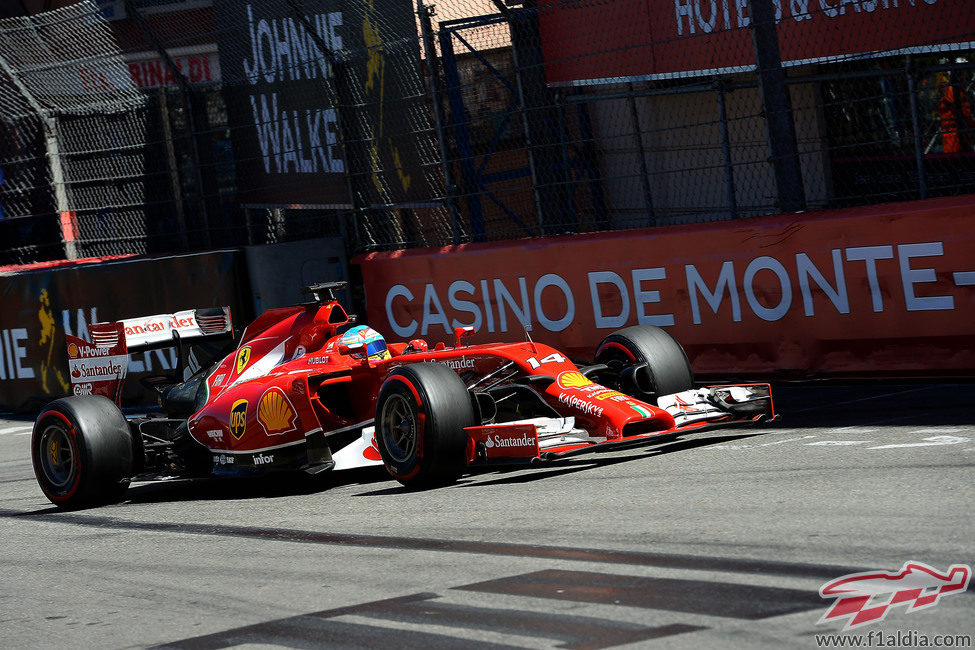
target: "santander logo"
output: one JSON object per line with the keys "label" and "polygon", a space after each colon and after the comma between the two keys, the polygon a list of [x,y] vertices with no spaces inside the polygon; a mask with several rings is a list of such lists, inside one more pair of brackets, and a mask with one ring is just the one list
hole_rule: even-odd
{"label": "santander logo", "polygon": [[498,434],[488,435],[484,445],[489,449],[497,447],[501,448],[512,447],[534,447],[536,443],[536,438],[526,433],[518,437],[504,437]]}

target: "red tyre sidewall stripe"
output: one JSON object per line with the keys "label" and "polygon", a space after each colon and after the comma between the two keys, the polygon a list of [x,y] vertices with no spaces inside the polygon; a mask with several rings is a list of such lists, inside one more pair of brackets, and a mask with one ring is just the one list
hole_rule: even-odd
{"label": "red tyre sidewall stripe", "polygon": [[[391,471],[398,480],[409,480],[415,477],[420,471],[420,461],[423,457],[423,445],[425,426],[425,414],[421,412],[417,412],[417,429],[416,433],[417,439],[417,455],[418,461],[412,470],[407,474],[403,474]],[[415,386],[407,378],[400,375],[396,375],[388,380],[398,382],[404,385],[413,396],[418,407],[422,407],[423,402]]]}
{"label": "red tyre sidewall stripe", "polygon": [[628,358],[632,361],[636,361],[636,358],[628,348],[621,344],[613,341],[606,342],[600,349],[598,353],[602,353],[605,349],[609,348],[620,351]]}
{"label": "red tyre sidewall stripe", "polygon": [[[66,425],[66,429],[72,440],[74,449],[73,455],[76,460],[76,470],[73,483],[67,493],[62,495],[50,494],[45,488],[44,492],[53,502],[61,502],[69,500],[79,490],[84,465],[83,450],[78,436],[74,426],[68,418],[60,411],[45,411],[38,417],[34,432],[35,436],[39,435],[38,427],[46,418],[53,417],[59,419]],[[35,475],[43,489],[43,483],[38,468],[39,459],[35,458],[34,469]],[[44,454],[47,450],[40,450],[37,443],[32,442],[32,454]]]}
{"label": "red tyre sidewall stripe", "polygon": [[389,380],[392,381],[397,381],[405,385],[409,390],[414,397],[418,406],[422,406],[423,403],[417,390],[410,381],[406,378],[400,375],[396,375]]}

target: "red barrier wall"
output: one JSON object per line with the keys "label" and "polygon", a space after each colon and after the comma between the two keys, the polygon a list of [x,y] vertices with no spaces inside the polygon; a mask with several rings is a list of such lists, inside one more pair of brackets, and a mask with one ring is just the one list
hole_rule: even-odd
{"label": "red barrier wall", "polygon": [[[539,0],[539,18],[546,75],[549,83],[678,77],[697,72],[741,72],[754,66],[750,11],[744,0],[712,2],[705,0],[636,0],[592,1]],[[874,0],[821,0],[817,2],[773,0],[782,61],[787,65],[813,62],[834,57],[886,56],[907,50],[914,54],[970,48],[975,19],[969,0],[880,1]]]}
{"label": "red barrier wall", "polygon": [[[144,259],[88,260],[5,268],[0,273],[0,411],[40,404],[70,391],[64,334],[86,337],[88,325],[94,322],[171,312],[189,308],[230,305],[237,327],[244,325],[250,315],[249,301],[242,300],[240,282],[243,260],[239,252],[227,250],[200,254]],[[142,373],[157,374],[171,370],[177,360],[170,349],[130,355],[129,376],[125,386],[125,401],[151,403],[156,397],[140,388],[138,378]]]}
{"label": "red barrier wall", "polygon": [[618,328],[640,322],[665,326],[685,347],[697,373],[713,375],[931,374],[975,372],[975,195],[923,201],[812,213],[780,215],[728,222],[369,254],[356,259],[363,272],[370,324],[394,341],[422,337],[431,342],[452,340],[453,326],[475,325],[474,342],[524,339],[523,323],[534,340],[548,343],[587,360],[603,337]]}

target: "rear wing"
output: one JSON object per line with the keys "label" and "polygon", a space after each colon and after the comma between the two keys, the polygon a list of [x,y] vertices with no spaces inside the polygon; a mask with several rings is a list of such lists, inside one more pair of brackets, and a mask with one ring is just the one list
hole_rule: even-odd
{"label": "rear wing", "polygon": [[171,314],[163,314],[127,319],[112,323],[99,323],[88,326],[93,345],[100,348],[111,348],[119,342],[119,331],[116,325],[121,325],[124,343],[129,353],[162,348],[181,343],[193,343],[209,338],[217,338],[233,334],[231,314],[229,307],[185,310]]}
{"label": "rear wing", "polygon": [[71,377],[72,391],[75,395],[103,395],[120,404],[122,387],[128,368],[128,354],[173,346],[177,346],[181,368],[183,364],[184,350],[183,345],[214,339],[233,338],[232,320],[229,307],[186,310],[175,313],[133,318],[119,321],[93,324],[88,327],[91,342],[66,334],[69,371]]}

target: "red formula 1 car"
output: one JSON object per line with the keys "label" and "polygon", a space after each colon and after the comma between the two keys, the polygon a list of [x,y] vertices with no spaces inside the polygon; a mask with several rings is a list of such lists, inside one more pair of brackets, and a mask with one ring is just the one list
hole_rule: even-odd
{"label": "red formula 1 car", "polygon": [[[662,329],[646,326],[624,328],[602,340],[590,365],[578,365],[551,347],[535,342],[464,345],[464,337],[472,328],[457,328],[454,345],[429,347],[421,340],[387,345],[379,334],[354,322],[332,295],[343,283],[326,283],[305,288],[314,298],[302,306],[268,310],[247,327],[235,346],[229,309],[202,309],[93,325],[89,329],[91,341],[68,336],[69,367],[75,395],[51,402],[38,417],[31,438],[35,475],[45,495],[59,507],[77,507],[121,499],[131,480],[178,476],[240,475],[287,470],[311,473],[382,464],[395,479],[410,487],[442,486],[479,467],[514,463],[539,464],[587,452],[650,445],[715,424],[754,422],[774,417],[769,385],[757,384],[693,388],[691,369],[681,346]],[[127,418],[118,406],[129,353],[174,346],[179,353],[176,373],[141,379],[157,392],[162,412]]]}

